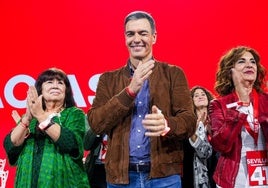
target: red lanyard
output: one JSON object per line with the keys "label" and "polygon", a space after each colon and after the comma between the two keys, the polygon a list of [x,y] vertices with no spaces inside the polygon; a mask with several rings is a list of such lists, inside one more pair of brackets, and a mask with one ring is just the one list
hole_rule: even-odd
{"label": "red lanyard", "polygon": [[254,124],[253,130],[251,129],[249,124],[246,120],[245,127],[249,134],[253,137],[255,145],[256,146],[257,146],[258,136],[259,126],[258,117],[258,113],[259,99],[257,94],[255,90],[253,90],[253,99],[254,97],[253,112],[254,116],[253,117],[253,126]]}

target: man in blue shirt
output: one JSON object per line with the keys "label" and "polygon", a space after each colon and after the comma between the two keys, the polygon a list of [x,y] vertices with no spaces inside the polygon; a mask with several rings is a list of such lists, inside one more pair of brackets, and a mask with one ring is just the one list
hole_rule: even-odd
{"label": "man in blue shirt", "polygon": [[88,112],[88,120],[93,130],[98,134],[108,134],[108,149],[105,161],[107,184],[109,188],[125,187],[134,188],[181,188],[182,163],[183,159],[183,139],[188,138],[194,133],[196,120],[193,110],[192,102],[188,85],[185,75],[181,68],[157,61],[153,56],[153,45],[155,44],[157,35],[155,26],[155,22],[151,15],[146,12],[140,11],[136,11],[129,14],[125,19],[125,40],[130,56],[126,65],[117,70],[107,72],[101,75],[99,80],[95,98],[91,108]]}

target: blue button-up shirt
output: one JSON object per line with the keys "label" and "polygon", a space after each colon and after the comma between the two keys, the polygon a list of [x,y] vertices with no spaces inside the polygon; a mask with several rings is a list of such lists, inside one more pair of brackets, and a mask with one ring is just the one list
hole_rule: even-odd
{"label": "blue button-up shirt", "polygon": [[150,81],[146,80],[143,85],[143,86],[137,95],[135,99],[135,105],[132,116],[129,147],[130,149],[130,163],[138,163],[149,162],[150,160],[150,139],[147,135],[146,137],[145,134],[146,130],[144,128],[142,124],[142,120],[144,119],[145,115],[149,113],[150,110],[149,107],[150,94],[149,89],[149,82]]}

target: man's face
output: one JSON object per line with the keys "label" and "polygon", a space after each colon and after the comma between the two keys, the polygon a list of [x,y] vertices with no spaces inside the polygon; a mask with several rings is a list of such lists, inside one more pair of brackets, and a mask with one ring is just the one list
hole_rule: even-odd
{"label": "man's face", "polygon": [[125,29],[125,38],[127,47],[129,51],[130,57],[130,59],[135,59],[142,60],[146,59],[147,60],[152,57],[152,47],[153,45],[156,41],[156,34],[153,34],[150,25],[149,21],[146,19],[140,19],[136,20],[131,20],[126,24]]}

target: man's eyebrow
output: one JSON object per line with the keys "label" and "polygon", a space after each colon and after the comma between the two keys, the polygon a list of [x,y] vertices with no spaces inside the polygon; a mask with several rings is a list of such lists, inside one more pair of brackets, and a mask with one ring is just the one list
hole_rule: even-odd
{"label": "man's eyebrow", "polygon": [[[145,32],[149,33],[149,31],[147,30],[141,30],[137,31],[138,34],[139,33]],[[136,31],[128,30],[130,31],[126,31],[125,33],[135,33]]]}

